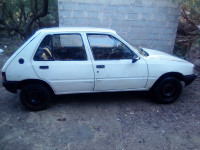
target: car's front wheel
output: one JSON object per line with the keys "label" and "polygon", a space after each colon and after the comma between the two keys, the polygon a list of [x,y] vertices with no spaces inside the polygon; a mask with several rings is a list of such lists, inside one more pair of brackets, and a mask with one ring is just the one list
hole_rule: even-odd
{"label": "car's front wheel", "polygon": [[20,93],[20,98],[21,102],[27,109],[35,111],[42,110],[46,108],[49,104],[51,100],[51,98],[50,94],[48,90],[45,86],[38,84],[30,84],[22,88],[22,89]]}
{"label": "car's front wheel", "polygon": [[156,84],[153,90],[154,97],[155,97],[158,102],[168,104],[166,103],[171,103],[178,99],[182,91],[182,85],[180,80],[174,77],[167,77],[163,79]]}

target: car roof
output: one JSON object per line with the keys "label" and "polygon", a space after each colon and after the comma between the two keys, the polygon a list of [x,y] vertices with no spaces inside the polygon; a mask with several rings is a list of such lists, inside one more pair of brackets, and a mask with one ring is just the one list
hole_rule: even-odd
{"label": "car roof", "polygon": [[50,32],[58,32],[56,33],[65,32],[104,32],[117,34],[115,33],[117,32],[111,29],[100,28],[86,27],[54,27],[50,28],[44,28],[38,31],[47,33]]}

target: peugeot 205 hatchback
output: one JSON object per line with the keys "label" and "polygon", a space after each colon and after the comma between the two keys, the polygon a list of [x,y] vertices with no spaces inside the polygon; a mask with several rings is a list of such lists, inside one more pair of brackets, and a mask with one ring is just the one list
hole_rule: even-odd
{"label": "peugeot 205 hatchback", "polygon": [[170,103],[176,100],[180,96],[183,85],[188,85],[197,77],[194,73],[194,65],[184,60],[162,52],[143,48],[137,48],[130,45],[127,42],[117,35],[115,31],[107,29],[91,28],[47,28],[38,31],[11,56],[3,67],[2,72],[3,86],[9,91],[14,93],[20,90],[20,95],[21,103],[27,108],[31,110],[40,110],[47,107],[51,100],[51,94],[57,94],[55,95],[74,93],[89,93],[96,92],[119,91],[144,91],[151,90],[158,102],[165,103]]}

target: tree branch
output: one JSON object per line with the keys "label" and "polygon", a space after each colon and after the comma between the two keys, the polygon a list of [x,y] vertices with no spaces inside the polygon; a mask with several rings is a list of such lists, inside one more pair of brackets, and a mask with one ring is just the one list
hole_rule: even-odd
{"label": "tree branch", "polygon": [[192,22],[188,17],[183,7],[182,6],[181,11],[182,15],[185,20],[186,18],[186,21],[190,24],[196,29],[197,29],[199,28],[195,25],[196,24]]}
{"label": "tree branch", "polygon": [[[31,17],[27,24],[25,28],[25,32],[28,31],[30,31],[33,24],[36,20],[47,15],[48,13],[48,4],[49,0],[43,0],[43,6],[42,11],[37,14],[36,15],[36,16]],[[29,36],[28,34],[27,36]]]}
{"label": "tree branch", "polygon": [[34,0],[34,4],[35,2],[34,7],[34,14],[38,14],[38,1],[36,0]]}
{"label": "tree branch", "polygon": [[5,2],[3,2],[2,7],[1,14],[1,18],[0,19],[4,20],[4,17],[6,5]]}
{"label": "tree branch", "polygon": [[14,19],[11,11],[8,11],[8,14],[10,18],[14,24],[16,23]]}
{"label": "tree branch", "polygon": [[18,27],[19,29],[22,23],[22,19],[25,11],[24,8],[24,4],[22,2],[20,5],[20,14]]}

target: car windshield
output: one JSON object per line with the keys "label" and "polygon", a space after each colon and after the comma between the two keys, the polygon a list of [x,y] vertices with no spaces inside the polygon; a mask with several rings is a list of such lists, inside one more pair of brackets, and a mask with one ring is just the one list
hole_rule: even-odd
{"label": "car windshield", "polygon": [[145,57],[148,57],[150,55],[148,53],[141,48],[138,48],[134,46],[132,47],[140,54]]}

